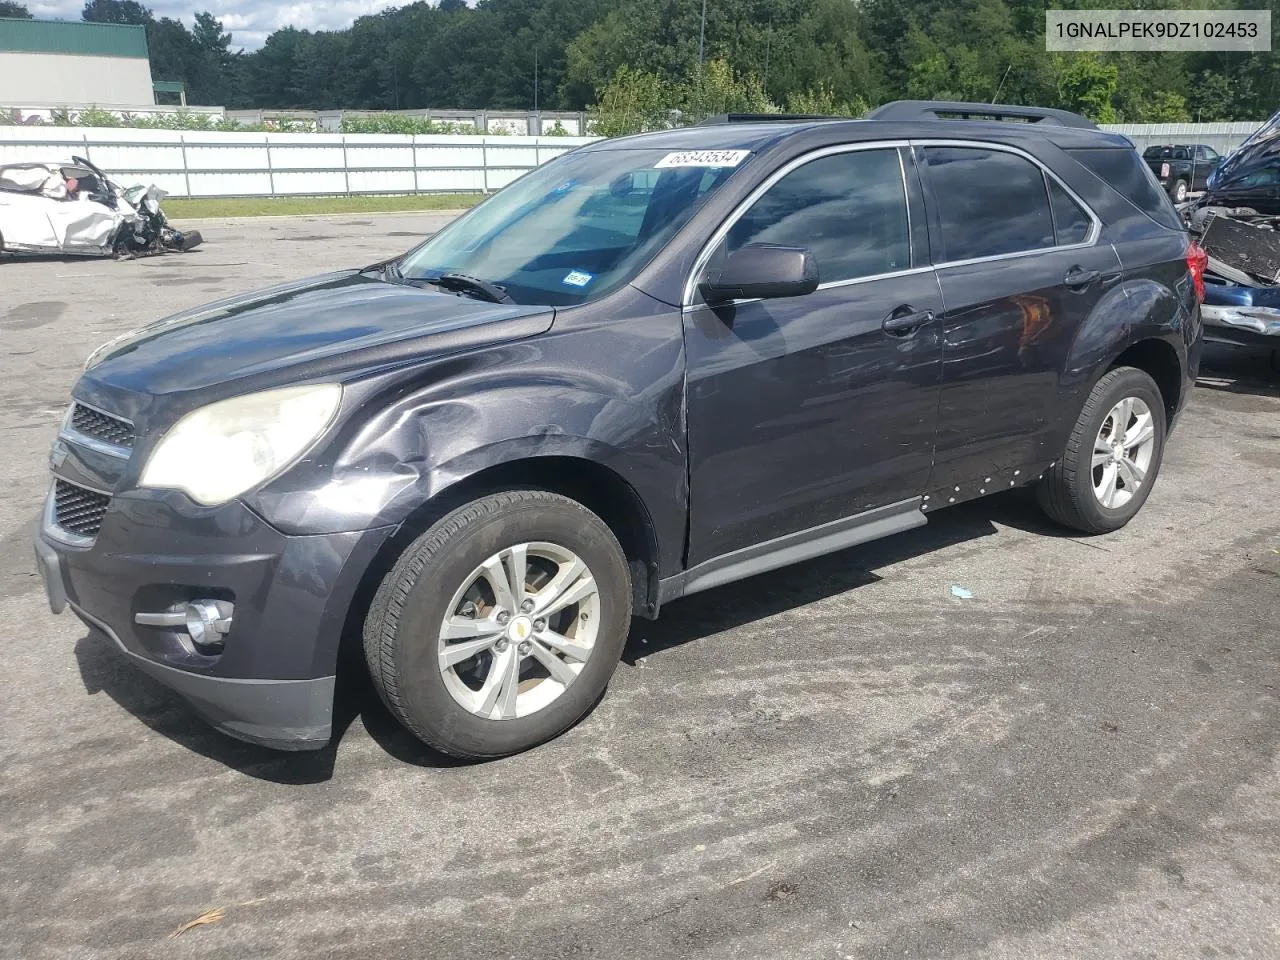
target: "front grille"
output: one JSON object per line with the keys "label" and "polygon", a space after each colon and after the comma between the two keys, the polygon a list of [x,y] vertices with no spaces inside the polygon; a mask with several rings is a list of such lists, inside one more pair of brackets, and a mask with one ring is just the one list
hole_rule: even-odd
{"label": "front grille", "polygon": [[54,519],[58,526],[72,533],[86,537],[95,537],[99,531],[110,499],[107,495],[81,487],[61,479],[56,479],[54,495]]}
{"label": "front grille", "polygon": [[77,402],[73,406],[70,425],[73,430],[81,434],[120,447],[131,448],[134,443],[134,426],[127,421],[101,412],[93,408]]}

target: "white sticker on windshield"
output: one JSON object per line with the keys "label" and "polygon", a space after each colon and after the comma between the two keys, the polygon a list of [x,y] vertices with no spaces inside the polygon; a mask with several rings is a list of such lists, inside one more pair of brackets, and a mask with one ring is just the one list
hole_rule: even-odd
{"label": "white sticker on windshield", "polygon": [[708,167],[712,168],[735,167],[750,154],[750,150],[696,150],[673,152],[668,154],[661,160],[655,164],[655,168],[690,167]]}
{"label": "white sticker on windshield", "polygon": [[589,273],[575,270],[566,275],[561,282],[564,284],[577,287],[585,287],[593,279],[593,275]]}

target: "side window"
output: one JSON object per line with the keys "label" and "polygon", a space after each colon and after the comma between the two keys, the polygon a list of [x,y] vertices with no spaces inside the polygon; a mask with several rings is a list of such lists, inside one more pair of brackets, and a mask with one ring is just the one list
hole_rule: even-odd
{"label": "side window", "polygon": [[1085,242],[1092,225],[1090,217],[1079,205],[1057,182],[1050,178],[1046,178],[1048,186],[1058,246]]}
{"label": "side window", "polygon": [[907,207],[897,150],[879,149],[834,154],[805,163],[778,181],[730,228],[726,248],[731,252],[749,244],[771,244],[807,248],[817,261],[821,283],[848,280],[906,269],[911,265]]}
{"label": "side window", "polygon": [[1070,148],[1066,152],[1119,193],[1123,197],[1158,223],[1175,230],[1186,230],[1166,191],[1157,182],[1153,173],[1132,148]]}
{"label": "side window", "polygon": [[1039,167],[1023,157],[1002,151],[973,147],[926,147],[925,152],[934,197],[939,209],[943,250],[942,260],[955,261],[1052,247],[1055,243],[1054,226],[1044,177]]}

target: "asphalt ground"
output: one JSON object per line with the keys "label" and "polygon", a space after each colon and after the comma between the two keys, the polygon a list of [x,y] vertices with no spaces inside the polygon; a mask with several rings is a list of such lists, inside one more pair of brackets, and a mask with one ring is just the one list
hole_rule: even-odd
{"label": "asphalt ground", "polygon": [[[280,755],[219,736],[68,615],[50,616],[30,554],[34,518],[47,484],[47,451],[84,358],[98,342],[164,314],[241,289],[389,256],[446,218],[422,214],[200,223],[208,244],[192,254],[135,261],[0,262],[0,906],[0,956],[28,960],[84,958],[793,958],[890,957],[1111,958],[1280,957],[1280,388],[1262,358],[1213,351],[1148,505],[1126,530],[1101,538],[1075,538],[1047,524],[1027,497],[1013,492],[938,513],[921,530],[673,603],[658,622],[635,621],[624,662],[600,707],[565,737],[520,756],[476,766],[446,762],[399,729],[356,675],[345,681],[337,746],[311,755]],[[169,939],[179,926],[217,907],[222,918]]]}

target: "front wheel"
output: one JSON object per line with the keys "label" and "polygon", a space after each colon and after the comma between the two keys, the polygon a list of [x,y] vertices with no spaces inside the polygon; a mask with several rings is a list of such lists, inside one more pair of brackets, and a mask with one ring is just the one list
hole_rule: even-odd
{"label": "front wheel", "polygon": [[1159,388],[1147,373],[1132,367],[1118,367],[1108,372],[1095,385],[1072,432],[1062,458],[1046,472],[1037,487],[1038,500],[1048,516],[1062,524],[1087,533],[1105,533],[1121,528],[1135,516],[1149,495],[1161,465],[1166,430],[1165,409]]}
{"label": "front wheel", "polygon": [[556,736],[576,723],[599,700],[619,660],[629,630],[632,587],[625,557],[611,530],[594,514],[573,500],[543,491],[511,491],[479,499],[448,514],[410,545],[382,582],[364,625],[364,649],[375,687],[395,717],[423,742],[450,755],[481,758],[516,753]]}

